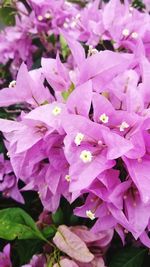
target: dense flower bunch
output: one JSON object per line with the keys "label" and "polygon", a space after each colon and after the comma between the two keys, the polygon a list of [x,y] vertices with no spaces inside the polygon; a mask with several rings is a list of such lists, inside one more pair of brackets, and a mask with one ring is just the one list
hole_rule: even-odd
{"label": "dense flower bunch", "polygon": [[[10,69],[13,76],[15,76],[18,69],[22,61],[26,61],[28,67],[31,67],[33,63],[34,58],[38,53],[39,55],[43,52],[44,55],[48,55],[51,53],[56,53],[56,50],[59,49],[59,27],[67,31],[74,36],[74,35],[78,38],[82,30],[83,26],[80,28],[78,24],[82,11],[79,5],[73,5],[67,1],[61,0],[42,1],[30,0],[27,1],[25,6],[21,1],[17,1],[13,0],[11,4],[12,10],[16,14],[15,19],[16,22],[15,25],[7,27],[0,33],[0,40],[1,44],[0,51],[0,63],[5,64],[10,61],[11,63]],[[85,12],[91,13],[91,3],[85,7]],[[39,45],[39,41],[44,49],[42,52]],[[98,1],[97,6],[93,11],[98,11]],[[53,42],[48,42],[53,38]]]}
{"label": "dense flower bunch", "polygon": [[[29,264],[22,266],[31,267],[44,266],[65,267],[105,267],[103,257],[116,231],[125,245],[127,234],[132,233],[132,240],[137,240],[150,249],[150,240],[148,235],[150,228],[150,112],[150,92],[149,88],[150,80],[150,30],[149,1],[145,1],[145,8],[141,11],[135,8],[126,0],[123,5],[119,0],[112,0],[105,4],[100,4],[98,0],[90,1],[83,7],[63,1],[28,0],[29,11],[21,2],[15,2],[18,13],[15,26],[7,27],[0,35],[0,60],[3,64],[11,59],[10,72],[14,67],[19,70],[17,74],[13,73],[14,80],[9,83],[8,87],[0,90],[0,106],[8,111],[9,117],[0,119],[0,129],[7,152],[0,155],[0,187],[3,197],[10,197],[24,205],[23,191],[37,191],[44,210],[54,214],[59,209],[62,197],[66,199],[74,209],[72,213],[90,225],[90,230],[85,226],[70,226],[60,225],[56,231],[51,243],[55,248],[53,257],[47,259],[48,252],[33,256]],[[37,69],[27,70],[32,66],[33,55],[37,49],[32,42],[35,36],[39,38],[45,47],[42,54],[41,66]],[[1,266],[11,266],[10,255],[10,245],[8,244],[0,255]],[[52,33],[57,40],[54,45],[47,39]],[[40,224],[50,225],[51,221],[45,222],[41,214]],[[62,51],[61,39],[65,44],[65,58]]]}
{"label": "dense flower bunch", "polygon": [[[137,43],[138,38],[142,39],[145,46],[145,51],[148,57],[149,52],[149,48],[148,44],[150,40],[149,29],[149,16],[148,12],[150,8],[148,1],[145,0],[145,13],[142,13],[130,6],[128,0],[122,5],[119,0],[110,1],[110,3],[106,5],[103,4],[98,0],[81,1],[81,5],[72,5],[69,1],[61,0],[54,0],[48,1],[42,0],[38,1],[34,0],[28,0],[26,5],[18,1],[14,0],[10,1],[13,12],[16,14],[15,19],[16,22],[14,26],[6,27],[0,34],[0,40],[1,44],[0,51],[0,63],[5,64],[10,61],[11,65],[10,70],[13,76],[16,76],[17,71],[22,61],[26,61],[29,68],[31,67],[36,54],[50,55],[60,48],[59,38],[60,32],[60,28],[62,29],[75,39],[86,43],[92,47],[98,45],[99,41],[110,40],[115,48],[119,49],[123,47],[128,49],[133,52]],[[38,39],[44,49],[42,52],[37,44]],[[53,38],[53,42],[49,41]]]}

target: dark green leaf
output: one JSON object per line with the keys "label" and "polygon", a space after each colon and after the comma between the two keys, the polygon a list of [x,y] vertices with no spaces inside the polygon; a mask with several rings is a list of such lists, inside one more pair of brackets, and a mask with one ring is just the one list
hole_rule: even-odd
{"label": "dark green leaf", "polygon": [[54,237],[55,234],[57,230],[57,228],[52,225],[53,226],[48,226],[43,229],[42,232],[42,233],[46,239]]}
{"label": "dark green leaf", "polygon": [[79,224],[79,217],[75,216],[73,213],[70,218],[69,224],[70,223],[71,225],[75,225]]}
{"label": "dark green leaf", "polygon": [[41,58],[40,58],[36,59],[37,60],[33,63],[32,67],[32,70],[36,69],[41,67]]}
{"label": "dark green leaf", "polygon": [[33,255],[41,253],[42,251],[43,242],[40,241],[42,240],[16,240],[15,245],[14,243],[14,248],[13,253],[16,255],[19,262],[19,266],[21,266],[29,262]]}
{"label": "dark green leaf", "polygon": [[145,6],[142,0],[133,0],[132,3],[132,5],[133,7],[138,9],[141,10],[145,8]]}
{"label": "dark green leaf", "polygon": [[61,208],[59,208],[52,216],[52,217],[54,224],[59,225],[63,224],[64,222],[64,216]]}
{"label": "dark green leaf", "polygon": [[0,7],[0,22],[5,25],[14,25],[15,23],[15,10],[10,7]]}
{"label": "dark green leaf", "polygon": [[144,260],[144,257],[146,253],[147,249],[140,248],[136,248],[133,247],[129,248],[125,248],[116,254],[112,260],[109,267],[141,267]]}
{"label": "dark green leaf", "polygon": [[56,42],[56,38],[54,34],[50,34],[52,35],[48,36],[48,39],[47,37],[48,42],[52,43],[54,46]]}
{"label": "dark green leaf", "polygon": [[1,210],[0,211],[0,238],[2,238],[8,240],[14,240],[15,238],[22,239],[40,239],[46,241],[46,240],[42,234],[38,229],[33,219],[23,210],[19,208],[9,208]]}

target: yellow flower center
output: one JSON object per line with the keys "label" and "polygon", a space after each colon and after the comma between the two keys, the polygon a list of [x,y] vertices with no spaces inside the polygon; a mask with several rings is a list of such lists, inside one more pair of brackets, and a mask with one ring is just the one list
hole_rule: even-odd
{"label": "yellow flower center", "polygon": [[65,178],[66,181],[69,182],[71,181],[71,179],[70,175],[66,175]]}
{"label": "yellow flower center", "polygon": [[91,152],[87,150],[83,150],[80,155],[80,158],[84,163],[88,163],[92,161],[92,153]]}
{"label": "yellow flower center", "polygon": [[57,106],[55,106],[52,111],[52,114],[55,116],[59,115],[61,112],[61,108]]}
{"label": "yellow flower center", "polygon": [[122,35],[126,37],[129,36],[130,32],[129,29],[125,28],[124,30],[123,28]]}
{"label": "yellow flower center", "polygon": [[108,123],[109,119],[109,118],[104,112],[99,118],[100,121],[104,123]]}

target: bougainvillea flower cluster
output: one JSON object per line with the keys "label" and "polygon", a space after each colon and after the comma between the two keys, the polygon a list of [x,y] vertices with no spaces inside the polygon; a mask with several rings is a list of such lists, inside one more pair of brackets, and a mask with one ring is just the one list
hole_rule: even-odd
{"label": "bougainvillea flower cluster", "polygon": [[[56,59],[48,59],[44,58],[40,69],[28,72],[24,62],[18,73],[16,83],[0,91],[0,106],[23,103],[23,110],[17,120],[0,119],[0,129],[4,134],[11,164],[17,179],[23,180],[26,185],[22,190],[37,190],[45,208],[53,212],[58,208],[61,195],[71,202],[85,193],[90,193],[83,207],[76,208],[75,213],[80,216],[88,217],[92,220],[98,218],[93,228],[94,231],[116,229],[124,239],[124,231],[130,231],[136,239],[140,238],[144,239],[149,223],[150,196],[149,187],[149,98],[147,85],[149,78],[146,72],[150,64],[145,56],[140,55],[138,60],[135,54],[101,51],[86,58],[82,48],[77,42],[74,47],[68,36],[67,38],[74,58],[74,69],[70,69],[60,61],[59,55]],[[44,85],[45,78],[54,91],[52,95]],[[121,175],[120,165],[124,170],[124,178]],[[81,64],[76,64],[76,53]],[[67,99],[63,94],[68,92]],[[69,91],[72,86],[73,92]],[[141,220],[141,212],[143,215]]]}

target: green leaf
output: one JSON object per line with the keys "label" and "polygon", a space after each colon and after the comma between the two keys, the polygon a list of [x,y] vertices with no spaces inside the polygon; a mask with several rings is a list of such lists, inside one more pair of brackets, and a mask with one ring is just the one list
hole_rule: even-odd
{"label": "green leaf", "polygon": [[0,211],[0,238],[2,238],[8,240],[13,240],[17,238],[20,239],[40,239],[46,241],[45,237],[42,234],[37,227],[33,219],[23,210],[19,208],[9,208],[1,210]]}
{"label": "green leaf", "polygon": [[12,2],[12,0],[3,0],[2,2],[2,6],[11,6]]}
{"label": "green leaf", "polygon": [[62,94],[63,99],[66,101],[74,89],[75,87],[73,83],[72,83],[69,88],[68,91],[63,91]]}
{"label": "green leaf", "polygon": [[43,242],[40,241],[42,240],[16,240],[14,246],[13,244],[14,252],[13,250],[13,255],[17,256],[17,258],[19,261],[19,266],[21,266],[29,262],[33,255],[38,254],[42,252]]}
{"label": "green leaf", "polygon": [[50,34],[52,35],[48,36],[47,41],[53,44],[54,46],[56,42],[56,38],[54,34]]}
{"label": "green leaf", "polygon": [[34,62],[31,69],[33,70],[41,67],[41,58],[37,58]]}
{"label": "green leaf", "polygon": [[140,248],[136,248],[133,247],[129,248],[125,248],[116,254],[113,258],[111,262],[109,267],[141,267],[144,260],[144,259],[147,249]]}
{"label": "green leaf", "polygon": [[66,41],[64,37],[61,35],[60,36],[59,40],[60,42],[61,50],[63,58],[64,58],[65,60],[68,55],[70,51]]}
{"label": "green leaf", "polygon": [[73,213],[70,218],[69,224],[70,223],[71,225],[75,225],[79,224],[79,217],[75,216]]}
{"label": "green leaf", "polygon": [[145,8],[145,6],[142,0],[133,0],[132,3],[132,5],[133,7],[141,10]]}
{"label": "green leaf", "polygon": [[63,212],[61,208],[57,208],[59,209],[53,214],[52,213],[52,218],[55,225],[60,225],[64,223],[64,217]]}
{"label": "green leaf", "polygon": [[58,229],[54,226],[53,225],[45,227],[42,231],[42,233],[46,239],[49,238],[55,237],[54,236],[56,232],[57,230]]}
{"label": "green leaf", "polygon": [[15,23],[15,10],[13,8],[9,7],[0,7],[0,22],[5,25],[14,25]]}

